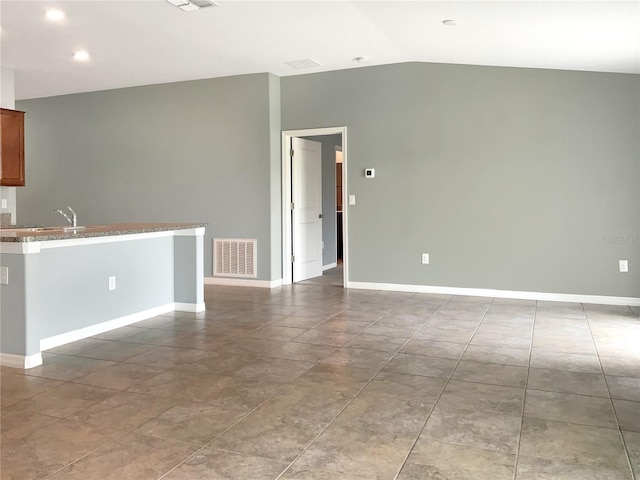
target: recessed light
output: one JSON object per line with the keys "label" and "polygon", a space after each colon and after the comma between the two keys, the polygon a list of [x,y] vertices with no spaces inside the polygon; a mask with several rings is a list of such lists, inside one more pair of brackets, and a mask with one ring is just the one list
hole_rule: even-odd
{"label": "recessed light", "polygon": [[51,21],[60,21],[64,19],[66,15],[64,11],[57,9],[50,9],[52,10],[47,10],[45,13],[46,18]]}
{"label": "recessed light", "polygon": [[73,53],[73,57],[75,61],[84,62],[88,61],[90,58],[90,56],[88,52],[81,50],[82,51],[77,51]]}
{"label": "recessed light", "polygon": [[452,27],[457,26],[457,24],[456,20],[450,19],[446,19],[448,20],[444,20],[442,23],[447,26],[451,26]]}

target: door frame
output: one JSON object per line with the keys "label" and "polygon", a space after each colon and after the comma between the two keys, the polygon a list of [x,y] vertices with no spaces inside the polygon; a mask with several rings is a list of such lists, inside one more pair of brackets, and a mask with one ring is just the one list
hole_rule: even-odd
{"label": "door frame", "polygon": [[292,224],[290,204],[292,185],[291,167],[289,153],[290,138],[295,137],[308,137],[341,134],[342,138],[343,165],[342,169],[343,225],[343,287],[348,288],[348,226],[347,177],[347,158],[348,154],[347,141],[347,126],[342,127],[332,127],[282,131],[282,196],[281,200],[282,212],[282,285],[292,285],[292,265],[290,261],[292,253]]}

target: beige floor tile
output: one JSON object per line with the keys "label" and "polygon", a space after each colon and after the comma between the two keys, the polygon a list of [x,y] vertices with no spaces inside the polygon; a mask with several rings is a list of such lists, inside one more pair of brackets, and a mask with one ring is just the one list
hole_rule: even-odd
{"label": "beige floor tile", "polygon": [[288,342],[277,349],[265,355],[270,357],[311,362],[317,362],[330,354],[336,350],[336,347],[319,345],[315,345],[293,342]]}
{"label": "beige floor tile", "polygon": [[628,454],[632,469],[636,476],[640,478],[640,433],[636,432],[622,431],[624,441]]}
{"label": "beige floor tile", "polygon": [[529,349],[515,348],[499,346],[469,345],[465,351],[462,359],[466,360],[485,363],[492,363],[527,367],[529,363]]}
{"label": "beige floor tile", "polygon": [[438,341],[467,344],[473,336],[474,329],[460,330],[431,327],[430,323],[428,323],[416,334],[415,338],[423,340]]}
{"label": "beige floor tile", "polygon": [[392,353],[386,352],[381,352],[355,348],[345,347],[336,349],[333,353],[321,360],[322,364],[343,365],[349,365],[354,367],[378,370],[382,368],[392,357]]}
{"label": "beige floor tile", "polygon": [[531,367],[549,369],[577,372],[601,374],[602,370],[597,355],[592,355],[576,354],[550,351],[533,348],[531,354]]}
{"label": "beige floor tile", "polygon": [[477,362],[466,360],[461,360],[451,377],[456,380],[506,386],[521,387],[525,386],[528,368],[517,366]]}
{"label": "beige floor tile", "polygon": [[619,430],[598,427],[536,419],[524,417],[520,449],[520,455],[541,458],[547,460],[597,467],[624,472],[628,471],[628,464]]}
{"label": "beige floor tile", "polygon": [[217,374],[205,374],[192,372],[176,369],[171,369],[148,380],[142,382],[130,388],[130,392],[146,394],[168,398],[172,398],[204,402],[216,397],[219,393],[230,381],[230,377]]}
{"label": "beige floor tile", "polygon": [[136,432],[144,435],[178,441],[203,446],[236,422],[246,415],[246,410],[240,406],[201,404],[193,403],[189,404],[183,403],[170,408],[139,427]]}
{"label": "beige floor tile", "polygon": [[95,404],[75,414],[72,419],[83,423],[116,430],[123,432],[136,428],[151,419],[161,414],[172,407],[176,402],[170,399],[128,392],[121,392],[110,398]]}
{"label": "beige floor tile", "polygon": [[383,399],[379,396],[362,392],[339,414],[332,425],[348,430],[353,429],[362,432],[369,432],[373,435],[416,437],[420,432],[433,408],[433,404],[427,403],[419,397],[412,400],[388,397]]}
{"label": "beige floor tile", "polygon": [[607,376],[606,378],[609,389],[611,393],[611,397],[617,399],[629,400],[633,401],[640,402],[640,378],[611,376]]}
{"label": "beige floor tile", "polygon": [[544,459],[521,455],[518,459],[517,476],[517,480],[541,480],[548,479],[577,480],[632,480],[631,471],[629,470],[610,468],[591,465],[584,465]]}
{"label": "beige floor tile", "polygon": [[454,360],[435,357],[430,357],[415,355],[411,355],[399,353],[385,366],[384,370],[399,373],[447,378],[452,374],[457,362]]}
{"label": "beige floor tile", "polygon": [[193,363],[187,363],[175,366],[175,370],[183,370],[192,373],[227,375],[233,375],[241,369],[255,361],[261,356],[257,354],[243,354],[223,353],[216,351],[209,351]]}
{"label": "beige floor tile", "polygon": [[[2,478],[25,480],[55,474],[54,478],[183,480],[195,478],[309,480],[436,479],[583,480],[631,480],[627,456],[636,471],[640,468],[639,396],[640,361],[638,317],[627,307],[589,305],[397,292],[347,290],[324,285],[293,285],[271,290],[236,287],[205,286],[206,313],[173,312],[42,353],[46,364],[29,371],[0,367],[1,406]],[[528,381],[525,411],[525,377]]]}
{"label": "beige floor tile", "polygon": [[380,335],[376,335],[361,333],[350,340],[346,345],[348,347],[394,353],[400,350],[406,342],[406,339],[402,338],[397,338]]}
{"label": "beige floor tile", "polygon": [[597,397],[534,390],[528,389],[526,397],[525,416],[541,419],[559,421],[612,428],[616,428],[616,422],[610,399]]}
{"label": "beige floor tile", "polygon": [[[278,480],[336,480],[336,473],[328,470],[323,470],[317,467],[306,467],[298,466],[295,462]],[[370,476],[353,473],[347,474],[343,472],[339,476],[340,480],[371,480]]]}
{"label": "beige floor tile", "polygon": [[412,339],[400,352],[404,354],[420,355],[458,360],[462,355],[465,349],[465,345],[460,343],[442,342],[417,339]]}
{"label": "beige floor tile", "polygon": [[211,448],[207,448],[198,452],[166,476],[162,480],[186,480],[205,479],[228,480],[273,480],[288,467],[288,463],[260,457],[217,450]]}
{"label": "beige floor tile", "polygon": [[245,366],[234,373],[234,377],[251,380],[269,383],[290,383],[314,365],[312,362],[308,362],[268,357],[263,357]]}
{"label": "beige floor tile", "polygon": [[241,337],[236,339],[217,348],[215,350],[220,353],[243,354],[259,354],[261,355],[266,354],[282,346],[286,342],[267,339],[262,339]]}
{"label": "beige floor tile", "polygon": [[293,340],[295,338],[308,331],[309,329],[288,327],[283,326],[267,325],[251,332],[247,334],[249,337],[285,341]]}
{"label": "beige floor tile", "polygon": [[71,381],[85,376],[95,371],[105,368],[114,364],[114,362],[101,360],[61,355],[52,364],[46,361],[40,366],[29,369],[27,375],[66,381]]}
{"label": "beige floor tile", "polygon": [[89,455],[61,470],[51,477],[51,480],[85,480],[91,478],[98,478],[102,480],[138,480],[156,478],[179,464],[197,450],[198,447],[168,440],[148,437],[134,433],[131,433],[119,439],[102,447]]}
{"label": "beige floor tile", "polygon": [[25,436],[37,430],[53,423],[57,422],[59,418],[32,412],[26,412],[21,409],[12,407],[7,407],[2,409],[0,416],[0,444],[4,445],[9,441]]}
{"label": "beige floor tile", "polygon": [[635,432],[640,432],[640,402],[614,399],[613,403],[616,415],[621,429],[626,431]]}
{"label": "beige floor tile", "polygon": [[24,375],[25,370],[19,370],[20,374],[2,374],[0,381],[0,406],[5,407],[11,405],[63,384],[61,381],[27,375]]}
{"label": "beige floor tile", "polygon": [[10,442],[3,446],[0,452],[0,462],[3,480],[23,480],[38,479],[53,473],[74,461],[79,459],[116,437],[113,431],[101,427],[97,427],[69,420],[61,420],[48,426],[37,430],[29,435]]}
{"label": "beige floor tile", "polygon": [[512,454],[517,453],[521,422],[520,416],[482,412],[466,411],[462,412],[449,408],[444,404],[435,408],[430,416],[422,435],[425,442],[436,441],[459,445],[464,445],[494,451]]}
{"label": "beige floor tile", "polygon": [[515,462],[515,455],[466,446],[456,445],[433,441],[429,439],[421,438],[409,457],[397,480],[447,479],[458,480],[468,479],[481,480],[511,480],[514,474]]}
{"label": "beige floor tile", "polygon": [[362,431],[332,425],[307,449],[293,465],[291,469],[306,470],[326,470],[334,473],[336,479],[356,475],[360,475],[372,479],[392,479],[400,468],[413,443],[413,438],[403,436],[374,434],[368,431]]}
{"label": "beige floor tile", "polygon": [[640,352],[636,355],[620,356],[610,356],[600,355],[599,358],[603,368],[605,375],[622,376],[627,377],[640,378]]}
{"label": "beige floor tile", "polygon": [[75,380],[75,382],[83,384],[119,390],[125,390],[129,388],[164,372],[164,368],[151,367],[140,365],[120,363],[115,364]]}
{"label": "beige floor tile", "polygon": [[415,399],[419,399],[429,404],[435,404],[443,390],[446,383],[446,379],[434,377],[428,377],[383,371],[376,375],[375,377],[362,391],[361,395],[375,396],[380,397],[382,402],[387,398],[411,401]]}
{"label": "beige floor tile", "polygon": [[65,418],[73,415],[93,405],[109,398],[120,392],[116,390],[71,383],[66,383],[13,405],[13,408],[17,411],[38,413],[59,418]]}
{"label": "beige floor tile", "polygon": [[604,375],[600,373],[587,373],[545,369],[531,368],[529,372],[528,388],[538,390],[604,397],[609,398],[609,391],[605,382]]}
{"label": "beige floor tile", "polygon": [[451,380],[447,385],[443,394],[439,402],[452,408],[463,412],[472,411],[503,414],[510,415],[521,415],[523,407],[524,389],[522,388],[491,385]]}

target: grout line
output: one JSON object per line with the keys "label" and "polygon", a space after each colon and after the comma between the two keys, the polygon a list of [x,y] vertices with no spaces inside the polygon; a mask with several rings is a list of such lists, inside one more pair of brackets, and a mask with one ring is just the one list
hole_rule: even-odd
{"label": "grout line", "polygon": [[537,300],[533,314],[533,324],[531,330],[529,354],[526,377],[525,380],[524,392],[522,404],[522,410],[520,426],[517,445],[513,476],[513,479],[516,480],[520,455],[520,451],[522,443],[522,437],[525,413],[529,379],[531,367],[531,359],[532,355],[538,308],[538,302]]}
{"label": "grout line", "polygon": [[[321,430],[278,476],[275,480],[279,480],[295,463],[315,442],[337,419],[361,393],[367,386],[371,384],[374,380],[383,370],[400,352],[431,320],[452,298],[439,307],[437,311],[432,314],[419,329],[415,332],[413,336],[406,340],[404,344],[384,363],[343,407],[325,427]],[[402,303],[406,302],[406,299],[377,320],[389,314],[399,307]],[[412,298],[415,294],[408,297],[408,298]]]}
{"label": "grout line", "polygon": [[[408,452],[393,479],[396,480],[402,471],[421,436],[431,416],[441,399],[441,398],[450,382],[464,355],[473,338],[482,324],[495,299],[493,297],[485,310],[480,321],[472,334],[463,351],[447,379],[431,410],[428,415],[418,433]],[[452,298],[454,298],[453,295],[445,305],[448,305]]]}
{"label": "grout line", "polygon": [[633,466],[619,421],[617,412],[616,412],[609,384],[600,359],[600,355],[597,343],[595,340],[587,312],[584,308],[584,304],[581,304],[589,329],[590,335],[596,351],[596,355],[601,369],[607,391],[609,395],[609,399],[613,415],[620,438],[627,463],[631,474],[631,478],[635,478],[633,468]]}
{"label": "grout line", "polygon": [[[205,449],[210,447],[210,445],[223,435],[267,403],[275,397],[287,387],[291,385],[303,375],[312,369],[321,364],[321,361],[327,357],[323,357],[310,367],[290,382],[283,384],[281,388],[262,402],[257,406],[228,427],[213,438],[199,449],[172,468],[160,476],[157,480],[160,480],[178,468],[192,458]],[[344,310],[337,313],[328,318],[325,322],[343,312]],[[278,476],[278,478],[285,473],[289,466]],[[242,452],[227,451],[231,453],[242,454]],[[265,353],[259,357],[256,361],[264,357]],[[315,441],[315,437],[312,442]]]}

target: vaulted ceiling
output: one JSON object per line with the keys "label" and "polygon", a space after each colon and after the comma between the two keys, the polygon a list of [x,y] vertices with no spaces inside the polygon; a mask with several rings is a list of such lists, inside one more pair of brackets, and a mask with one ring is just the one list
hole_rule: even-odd
{"label": "vaulted ceiling", "polygon": [[[640,74],[640,2],[636,1],[426,1],[261,1],[222,0],[215,6],[186,13],[164,0],[126,1],[60,1],[1,0],[0,5],[1,42],[0,65],[14,70],[16,99],[21,99],[132,86],[252,73],[269,72],[282,76],[410,61],[631,73]],[[312,59],[320,65],[297,70],[285,62]],[[45,11],[59,7],[66,15],[58,22],[46,20]],[[84,62],[73,61],[72,53],[85,49],[91,58]],[[456,21],[453,27],[442,23],[446,20]],[[355,57],[367,57],[362,63],[355,61]]]}

